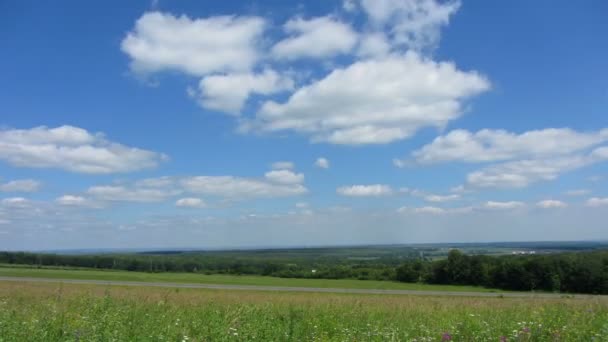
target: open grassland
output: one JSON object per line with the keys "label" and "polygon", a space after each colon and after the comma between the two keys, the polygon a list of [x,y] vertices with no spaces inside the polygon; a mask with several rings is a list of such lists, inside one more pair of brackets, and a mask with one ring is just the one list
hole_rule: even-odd
{"label": "open grassland", "polygon": [[608,341],[608,301],[602,297],[583,299],[534,299],[452,297],[434,297],[305,293],[279,293],[236,291],[173,289],[80,285],[0,282],[0,341],[449,341]]}
{"label": "open grassland", "polygon": [[191,273],[153,273],[120,271],[98,270],[38,268],[24,267],[12,267],[0,266],[0,276],[49,278],[58,279],[75,279],[121,281],[164,282],[239,285],[279,286],[294,287],[329,288],[362,289],[420,290],[437,291],[495,292],[495,290],[471,286],[437,285],[383,281],[340,279],[301,279],[258,276],[210,275]]}

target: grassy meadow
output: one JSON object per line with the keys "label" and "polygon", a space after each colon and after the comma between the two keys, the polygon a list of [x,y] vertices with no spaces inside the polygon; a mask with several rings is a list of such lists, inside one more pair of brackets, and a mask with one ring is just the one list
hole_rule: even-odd
{"label": "grassy meadow", "polygon": [[355,341],[608,341],[608,300],[602,297],[575,299],[436,297],[310,293],[281,293],[187,289],[179,289],[14,282],[0,282],[0,341]]}
{"label": "grassy meadow", "polygon": [[76,279],[122,281],[163,282],[180,283],[195,283],[237,285],[281,286],[294,287],[339,288],[366,289],[420,290],[491,292],[496,292],[496,290],[472,286],[446,285],[436,285],[387,281],[340,279],[309,279],[281,278],[264,276],[210,275],[194,273],[154,273],[123,271],[103,270],[71,269],[19,267],[12,265],[0,265],[0,276],[30,277],[64,279]]}

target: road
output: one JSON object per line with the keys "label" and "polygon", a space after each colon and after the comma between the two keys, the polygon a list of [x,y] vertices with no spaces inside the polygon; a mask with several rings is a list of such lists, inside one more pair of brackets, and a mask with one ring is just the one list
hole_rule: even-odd
{"label": "road", "polygon": [[563,297],[585,299],[586,298],[599,297],[591,295],[567,295],[548,293],[516,292],[469,292],[447,291],[410,290],[357,289],[341,288],[297,287],[266,286],[250,285],[235,285],[188,283],[154,282],[124,281],[90,280],[74,279],[61,279],[29,277],[16,277],[0,276],[0,281],[9,282],[61,283],[68,284],[80,284],[114,286],[133,286],[175,288],[227,290],[261,291],[284,292],[309,292],[332,293],[361,294],[413,295],[424,296],[450,296],[473,297],[498,297],[521,298],[565,298]]}

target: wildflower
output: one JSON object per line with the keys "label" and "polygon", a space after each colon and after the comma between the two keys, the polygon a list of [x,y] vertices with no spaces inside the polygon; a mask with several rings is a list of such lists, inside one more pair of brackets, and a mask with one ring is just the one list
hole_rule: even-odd
{"label": "wildflower", "polygon": [[444,332],[442,335],[441,341],[450,341],[452,340],[452,336],[447,332]]}
{"label": "wildflower", "polygon": [[500,342],[507,342],[507,337],[505,336],[501,336],[500,338]]}

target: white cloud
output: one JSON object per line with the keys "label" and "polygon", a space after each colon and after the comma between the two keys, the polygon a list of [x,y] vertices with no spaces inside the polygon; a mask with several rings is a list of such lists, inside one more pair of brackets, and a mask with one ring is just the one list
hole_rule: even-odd
{"label": "white cloud", "polygon": [[64,195],[55,199],[55,202],[60,205],[65,206],[77,207],[100,208],[101,204],[93,201],[89,199],[82,196],[70,195]]}
{"label": "white cloud", "polygon": [[424,200],[430,202],[441,202],[452,201],[460,199],[461,196],[458,194],[442,195],[431,194],[424,196]]}
{"label": "white cloud", "polygon": [[397,213],[404,214],[412,213],[419,214],[430,214],[434,215],[453,214],[463,214],[472,212],[474,208],[472,207],[443,208],[432,206],[428,206],[413,208],[403,207],[397,209]]}
{"label": "white cloud", "polygon": [[102,134],[92,134],[81,128],[70,126],[63,126],[55,128],[48,128],[44,126],[29,129],[10,129],[0,131],[0,158],[15,166],[21,167],[44,168],[57,168],[82,173],[101,174],[127,172],[155,167],[168,157],[159,153],[126,146],[106,140]]}
{"label": "white cloud", "polygon": [[265,20],[258,17],[220,16],[198,19],[192,19],[184,15],[177,17],[170,14],[157,12],[148,12],[138,19],[133,30],[129,32],[122,42],[122,50],[131,57],[131,69],[138,73],[148,73],[169,70],[175,70],[198,76],[216,72],[240,72],[250,70],[259,58],[259,52],[257,47],[265,28]]}
{"label": "white cloud", "polygon": [[290,19],[284,26],[284,31],[291,35],[272,47],[272,54],[275,58],[284,59],[294,59],[306,57],[311,58],[325,58],[340,54],[347,53],[352,50],[358,39],[357,35],[348,24],[343,23],[330,16],[324,16],[310,19],[308,20],[300,18]]}
{"label": "white cloud", "polygon": [[369,33],[362,36],[360,42],[357,52],[357,55],[361,57],[383,57],[389,54],[391,47],[385,36],[383,32],[376,32],[372,33]]}
{"label": "white cloud", "polygon": [[[307,188],[303,185],[304,175],[285,169],[268,171],[262,178],[250,178],[231,176],[212,176],[166,177],[150,178],[136,181],[131,184],[106,185],[90,187],[85,193],[97,200],[108,201],[155,202],[166,200],[179,195],[187,194],[213,196],[219,197],[229,200],[238,200],[295,196],[301,195],[308,192]],[[187,198],[181,204],[192,203],[189,199],[196,197],[192,196]]]}
{"label": "white cloud", "polygon": [[557,200],[542,200],[544,201],[540,201],[535,205],[540,208],[546,209],[557,208],[564,208],[568,206],[565,202]]}
{"label": "white cloud", "polygon": [[461,194],[457,193],[446,195],[440,195],[426,192],[422,190],[405,188],[401,188],[398,192],[409,194],[409,195],[421,198],[428,202],[436,202],[434,203],[453,201],[461,199]]}
{"label": "white cloud", "polygon": [[12,197],[10,198],[4,198],[1,203],[5,206],[15,208],[22,208],[27,207],[29,206],[31,202],[27,199],[22,197]]}
{"label": "white cloud", "polygon": [[444,214],[445,212],[445,210],[439,207],[425,206],[426,207],[415,208],[414,211],[415,213],[430,214]]}
{"label": "white cloud", "polygon": [[294,85],[293,81],[288,77],[280,75],[274,70],[267,69],[262,72],[257,74],[253,73],[237,73],[206,76],[202,78],[199,84],[199,91],[190,92],[195,97],[196,97],[202,107],[209,109],[220,111],[234,115],[239,115],[246,101],[251,94],[256,94],[267,95],[292,89]]}
{"label": "white cloud", "polygon": [[456,12],[460,6],[460,1],[413,0],[361,0],[361,6],[369,17],[373,25],[379,30],[387,30],[391,35],[391,40],[393,45],[400,46],[411,49],[419,50],[435,47],[440,38],[440,29],[449,23],[450,16]]}
{"label": "white cloud", "polygon": [[264,179],[258,179],[229,176],[196,176],[183,178],[180,182],[184,189],[189,192],[198,194],[223,197],[237,200],[239,199],[262,198],[284,197],[302,195],[309,191],[301,184],[288,184],[278,183]]}
{"label": "white cloud", "polygon": [[79,206],[83,204],[81,203],[85,203],[86,199],[85,198],[81,196],[67,195],[63,195],[63,196],[56,198],[56,202],[62,205],[70,205]]}
{"label": "white cloud", "polygon": [[483,207],[487,209],[503,210],[516,209],[525,206],[524,202],[514,201],[503,202],[493,201],[489,201],[485,203]]}
{"label": "white cloud", "polygon": [[30,179],[22,179],[20,180],[14,180],[0,185],[0,191],[5,192],[37,192],[42,184],[38,181]]}
{"label": "white cloud", "polygon": [[355,0],[343,0],[342,6],[344,10],[348,12],[352,12],[356,10],[357,8],[357,2],[356,4]]}
{"label": "white cloud", "polygon": [[460,116],[462,112],[462,101],[489,88],[489,81],[475,72],[464,72],[457,70],[454,64],[447,62],[439,63],[426,59],[415,53],[408,53],[402,56],[393,56],[380,60],[359,61],[343,69],[335,69],[325,78],[299,89],[283,104],[268,100],[260,109],[255,120],[242,128],[256,129],[267,132],[286,130],[293,130],[300,133],[311,135],[313,141],[352,145],[373,144],[381,144],[407,138],[423,127],[443,127],[450,121]]}
{"label": "white cloud", "polygon": [[[549,128],[541,130],[534,130],[518,134],[501,130],[492,130],[486,129],[473,133],[466,130],[453,130],[446,135],[435,138],[433,142],[412,153],[417,163],[435,163],[452,161],[471,162],[480,162],[503,161],[516,159],[550,157],[569,154],[593,147],[608,140],[608,128],[595,132],[578,132],[568,128]],[[599,156],[603,155],[605,151],[598,149],[595,153]]]}
{"label": "white cloud", "polygon": [[570,190],[565,192],[566,195],[571,196],[583,196],[588,194],[592,192],[588,189],[573,189],[575,190]]}
{"label": "white cloud", "polygon": [[206,203],[202,200],[198,198],[180,198],[182,199],[177,200],[175,204],[175,205],[179,207],[198,208],[202,208],[206,207]]}
{"label": "white cloud", "polygon": [[155,188],[129,187],[114,185],[109,185],[105,186],[96,186],[90,187],[86,193],[98,200],[111,201],[149,202],[155,202],[162,201],[168,198],[179,194],[181,191],[175,189],[173,190]]}
{"label": "white cloud", "polygon": [[560,174],[571,171],[597,163],[605,160],[608,156],[604,157],[603,155],[592,152],[587,155],[577,155],[547,159],[538,159],[514,161],[490,166],[468,174],[467,179],[467,184],[474,187],[511,188],[522,188],[539,181],[548,181],[556,179]]}
{"label": "white cloud", "polygon": [[287,161],[277,161],[279,162],[274,162],[271,166],[273,170],[291,170],[295,168],[295,164],[293,162]]}
{"label": "white cloud", "polygon": [[304,175],[301,173],[294,173],[292,170],[273,170],[265,173],[265,178],[270,181],[275,183],[286,184],[301,184],[304,180]]}
{"label": "white cloud", "polygon": [[390,186],[381,184],[374,184],[372,185],[356,185],[340,187],[336,190],[338,194],[345,196],[356,197],[364,197],[373,196],[373,197],[390,195],[394,192]]}
{"label": "white cloud", "polygon": [[306,202],[297,202],[295,205],[296,208],[301,209],[305,209],[309,208],[309,204]]}
{"label": "white cloud", "polygon": [[327,158],[319,157],[315,162],[315,166],[320,168],[327,169],[330,167],[330,163]]}
{"label": "white cloud", "polygon": [[[553,180],[563,173],[594,164],[608,159],[608,147],[598,147],[590,152],[585,152],[595,146],[608,141],[608,129],[592,132],[578,132],[568,128],[549,128],[541,130],[535,130],[517,134],[501,130],[491,130],[485,129],[474,133],[464,130],[454,130],[443,136],[435,138],[433,142],[411,153],[418,164],[426,164],[455,161],[473,163],[504,161],[503,163],[491,165],[467,174],[467,185],[474,187],[513,188],[523,188],[535,182]],[[405,165],[408,161],[399,161]]]}
{"label": "white cloud", "polygon": [[593,198],[589,198],[586,202],[586,205],[590,207],[595,207],[608,206],[608,198],[604,198],[594,197]]}
{"label": "white cloud", "polygon": [[534,182],[541,181],[547,181],[556,179],[560,173],[577,168],[582,166],[584,162],[581,158],[576,157],[545,160],[525,160],[505,163],[492,166],[467,174],[467,184],[474,187],[489,188],[523,188]]}

